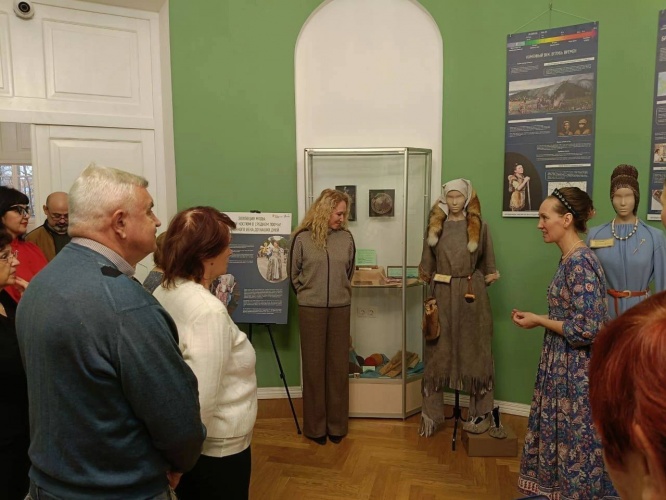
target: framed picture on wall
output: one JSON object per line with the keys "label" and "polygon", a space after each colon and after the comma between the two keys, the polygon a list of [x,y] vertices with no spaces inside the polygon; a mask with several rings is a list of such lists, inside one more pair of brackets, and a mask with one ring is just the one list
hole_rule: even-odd
{"label": "framed picture on wall", "polygon": [[380,190],[369,190],[369,217],[394,217],[394,207],[395,189],[382,189]]}
{"label": "framed picture on wall", "polygon": [[351,203],[348,221],[356,221],[356,185],[340,185],[335,187],[336,190],[346,193],[351,199]]}

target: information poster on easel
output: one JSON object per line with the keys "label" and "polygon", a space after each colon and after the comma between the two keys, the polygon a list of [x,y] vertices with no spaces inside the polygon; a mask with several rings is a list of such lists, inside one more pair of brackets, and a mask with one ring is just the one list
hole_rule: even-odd
{"label": "information poster on easel", "polygon": [[211,286],[211,292],[225,304],[235,323],[278,324],[286,324],[288,315],[289,281],[287,273],[290,247],[291,213],[226,212],[228,216],[236,223],[237,227],[232,233],[231,249],[232,254],[229,260],[227,274],[218,277]]}

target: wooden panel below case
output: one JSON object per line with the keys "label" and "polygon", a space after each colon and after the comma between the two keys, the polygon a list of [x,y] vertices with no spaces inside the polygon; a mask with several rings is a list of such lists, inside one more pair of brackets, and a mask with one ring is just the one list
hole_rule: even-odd
{"label": "wooden panel below case", "polygon": [[349,417],[398,418],[403,418],[420,411],[422,402],[421,389],[421,377],[411,377],[407,379],[406,390],[406,415],[402,411],[402,381],[398,379],[350,379],[349,400]]}

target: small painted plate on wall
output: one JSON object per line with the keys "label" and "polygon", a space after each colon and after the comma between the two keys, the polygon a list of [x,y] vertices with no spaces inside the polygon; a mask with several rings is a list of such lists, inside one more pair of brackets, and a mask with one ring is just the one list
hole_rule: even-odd
{"label": "small painted plate on wall", "polygon": [[380,215],[384,215],[390,213],[393,207],[393,199],[389,194],[385,193],[379,193],[372,198],[371,202],[372,208],[374,212]]}

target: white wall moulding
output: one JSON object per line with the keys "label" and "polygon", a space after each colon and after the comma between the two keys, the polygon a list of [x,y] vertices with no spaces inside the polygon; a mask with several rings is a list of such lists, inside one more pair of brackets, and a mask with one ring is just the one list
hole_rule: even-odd
{"label": "white wall moulding", "polygon": [[135,9],[140,9],[146,11],[159,12],[166,6],[168,6],[168,0],[88,0],[89,3],[93,3]]}
{"label": "white wall moulding", "polygon": [[7,163],[26,163],[31,164],[31,150],[30,127],[28,124],[11,123],[2,122],[0,125],[0,161]]}
{"label": "white wall moulding", "polygon": [[[13,12],[13,0],[0,0],[0,121],[36,125],[31,133],[35,150],[32,155],[39,203],[44,203],[43,196],[56,189],[68,190],[70,173],[58,172],[58,159],[69,158],[79,170],[92,161],[129,170],[136,166],[135,157],[143,156],[142,169],[150,164],[152,170],[141,173],[149,179],[160,219],[165,222],[177,211],[169,46],[169,0],[97,0],[93,2],[73,0],[41,0],[34,2],[35,16],[28,20],[19,19]],[[82,131],[86,126],[99,135],[104,128],[111,134],[133,134],[139,138],[86,137]]]}
{"label": "white wall moulding", "polygon": [[136,105],[140,100],[137,33],[120,30],[112,30],[103,26],[82,26],[71,23],[44,21],[44,34],[47,74],[47,98],[52,99],[91,100]]}
{"label": "white wall moulding", "polygon": [[[494,400],[494,405],[499,406],[502,413],[525,417],[528,417],[530,412],[530,404],[525,404],[517,403],[498,400]],[[455,397],[454,393],[444,393],[444,404],[453,406],[455,403]],[[462,408],[469,408],[469,396],[461,393],[459,401]]]}
{"label": "white wall moulding", "polygon": [[[530,405],[496,400],[495,404],[499,406],[502,413],[524,417],[529,417]],[[283,387],[267,387],[258,389],[258,399],[278,399],[287,398],[287,395]],[[289,389],[292,399],[297,399],[302,398],[302,391],[300,387],[290,387]],[[455,397],[453,393],[445,393],[444,398],[445,404],[453,406]],[[460,394],[460,401],[461,407],[467,408],[469,405],[469,396]]]}
{"label": "white wall moulding", "polygon": [[[168,221],[163,184],[157,180],[164,175],[162,171],[158,171],[156,161],[155,133],[151,130],[123,129],[88,127],[76,127],[36,125],[34,135],[35,162],[38,166],[36,178],[36,193],[41,205],[49,193],[56,191],[68,191],[82,170],[93,161],[98,164],[122,169],[144,177],[149,181],[148,189],[152,196],[155,204],[154,211],[160,220],[164,222]],[[137,265],[137,279],[143,280],[153,265],[151,255]],[[39,222],[43,221],[43,215],[39,214]]]}
{"label": "white wall moulding", "polygon": [[158,216],[166,217],[161,211],[159,199],[161,193],[155,191],[157,175],[155,159],[154,132],[149,130],[54,126],[36,126],[35,150],[41,169],[50,172],[49,176],[39,173],[38,188],[39,197],[43,198],[51,192],[61,190],[68,191],[80,172],[93,161],[101,165],[121,168],[146,178],[150,182],[149,190],[155,199],[155,211]]}
{"label": "white wall moulding", "polygon": [[8,13],[0,9],[0,96],[10,96],[13,94],[12,75],[12,69],[10,55],[9,20]]}
{"label": "white wall moulding", "polygon": [[[287,393],[283,387],[259,387],[257,390],[257,398],[262,400],[269,399],[287,399],[288,397]],[[289,393],[292,399],[302,399],[302,390],[300,386],[296,387],[289,387]]]}
{"label": "white wall moulding", "polygon": [[[155,80],[161,78],[160,66],[159,39],[153,39],[153,33],[159,33],[159,15],[155,13],[95,5],[93,11],[88,3],[64,0],[35,4],[35,16],[29,20],[21,20],[11,12],[12,0],[0,0],[0,27],[4,19],[7,27],[0,36],[3,76],[0,94],[14,96],[10,103],[0,101],[1,119],[5,121],[21,121],[13,113],[23,111],[31,113],[31,121],[38,123],[53,123],[138,128],[155,128],[154,104]],[[53,113],[69,116],[65,119],[52,117]],[[12,79],[5,78],[5,66]],[[12,82],[13,92],[7,83]]]}

